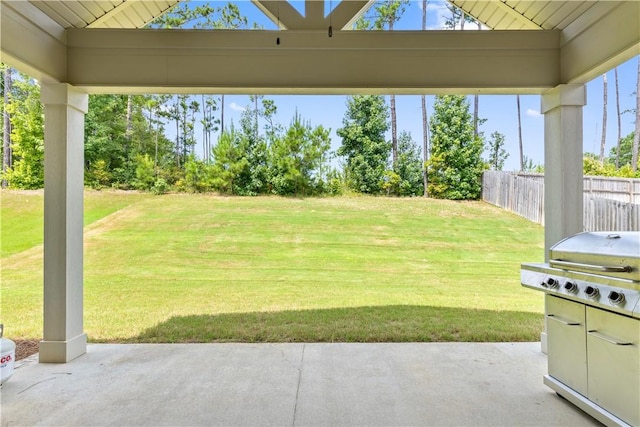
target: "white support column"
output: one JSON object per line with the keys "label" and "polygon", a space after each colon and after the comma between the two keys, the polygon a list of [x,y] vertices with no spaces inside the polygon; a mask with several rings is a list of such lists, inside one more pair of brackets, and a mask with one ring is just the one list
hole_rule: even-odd
{"label": "white support column", "polygon": [[[545,173],[544,183],[545,191],[545,260],[548,261],[550,247],[564,238],[583,231],[583,107],[586,103],[586,90],[584,85],[560,85],[542,94],[541,110],[544,115]],[[542,351],[546,353],[546,328],[541,337]]]}
{"label": "white support column", "polygon": [[45,184],[44,207],[44,335],[39,347],[39,361],[47,363],[65,363],[85,353],[87,338],[83,330],[83,237],[84,115],[88,109],[88,95],[77,90],[72,86],[62,83],[42,83],[41,98],[45,108]]}
{"label": "white support column", "polygon": [[548,251],[551,246],[566,237],[583,231],[583,107],[586,103],[586,90],[584,85],[562,85],[543,93],[542,98],[542,111],[544,115],[545,173],[545,259],[548,259]]}

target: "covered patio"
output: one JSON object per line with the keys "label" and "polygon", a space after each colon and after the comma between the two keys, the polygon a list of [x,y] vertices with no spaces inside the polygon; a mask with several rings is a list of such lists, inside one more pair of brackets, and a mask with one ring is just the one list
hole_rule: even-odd
{"label": "covered patio", "polygon": [[285,1],[252,0],[281,28],[277,31],[145,30],[141,28],[178,1],[1,1],[1,61],[40,80],[45,115],[44,325],[38,358],[25,362],[2,390],[2,424],[129,425],[264,425],[591,425],[595,422],[541,384],[547,361],[538,343],[504,344],[292,344],[258,345],[209,344],[179,345],[88,345],[83,326],[83,159],[84,119],[90,93],[379,94],[540,94],[545,131],[545,248],[582,230],[582,108],[586,103],[585,83],[640,53],[640,1],[451,1],[493,31],[357,32],[348,28],[372,2],[364,0],[341,1],[326,17],[322,1],[306,0],[304,17]]}
{"label": "covered patio", "polygon": [[2,425],[56,425],[75,426],[122,425],[311,426],[482,426],[595,426],[600,424],[543,385],[541,378],[546,371],[546,356],[540,352],[539,343],[441,343],[317,344],[290,343],[286,344],[89,344],[87,354],[64,365],[39,364],[34,356],[23,364],[2,390]]}
{"label": "covered patio", "polygon": [[45,114],[44,311],[43,339],[40,346],[40,362],[67,362],[85,353],[88,340],[83,327],[83,159],[84,123],[89,93],[345,94],[362,93],[403,94],[476,93],[499,94],[540,94],[545,125],[545,248],[582,230],[582,109],[586,101],[584,83],[640,53],[640,1],[455,1],[451,2],[493,31],[351,31],[351,25],[373,2],[358,0],[340,1],[326,16],[323,0],[306,0],[304,16],[286,1],[252,1],[278,25],[279,31],[187,30],[149,30],[142,27],[174,6],[178,1],[1,1],[1,61],[39,79]]}

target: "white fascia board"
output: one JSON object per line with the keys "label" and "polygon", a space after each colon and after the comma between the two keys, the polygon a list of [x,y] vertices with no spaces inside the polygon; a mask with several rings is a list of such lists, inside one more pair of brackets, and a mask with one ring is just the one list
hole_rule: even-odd
{"label": "white fascia board", "polygon": [[623,2],[600,2],[563,31],[561,37],[561,78],[564,83],[585,83],[633,57],[640,54],[640,1],[625,1]]}
{"label": "white fascia board", "polygon": [[485,93],[539,93],[559,84],[559,31],[482,31],[378,32],[336,31],[330,39],[325,32],[281,31],[114,30],[102,29],[72,29],[67,32],[69,46],[68,51],[69,83],[94,92],[107,91],[111,88],[138,90],[142,87],[163,88],[162,92],[184,91],[214,93],[350,93],[354,92],[412,94],[450,92]]}
{"label": "white fascia board", "polygon": [[65,30],[29,2],[0,2],[0,60],[5,63],[41,81],[58,82],[65,81],[67,72],[66,37]]}

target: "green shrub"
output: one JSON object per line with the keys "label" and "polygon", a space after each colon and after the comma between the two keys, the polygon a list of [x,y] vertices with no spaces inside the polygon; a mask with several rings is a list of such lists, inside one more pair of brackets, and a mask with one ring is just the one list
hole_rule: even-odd
{"label": "green shrub", "polygon": [[152,193],[156,195],[159,195],[167,193],[169,189],[169,186],[167,182],[162,178],[157,178],[153,186],[151,188]]}

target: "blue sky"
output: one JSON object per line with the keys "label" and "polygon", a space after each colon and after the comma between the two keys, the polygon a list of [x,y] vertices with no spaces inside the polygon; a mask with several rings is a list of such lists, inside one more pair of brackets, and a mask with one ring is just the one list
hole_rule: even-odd
{"label": "blue sky", "polygon": [[[332,149],[338,149],[341,140],[336,135],[336,130],[341,127],[346,107],[347,96],[287,95],[266,97],[274,100],[278,108],[276,121],[284,126],[288,125],[296,110],[314,125],[321,125],[331,129]],[[518,170],[519,166],[516,99],[515,95],[481,95],[479,102],[479,117],[487,120],[480,128],[488,138],[492,132],[497,131],[505,135],[505,147],[510,155],[505,164],[505,170]],[[521,105],[524,154],[536,164],[544,164],[543,146],[544,121],[540,111],[540,95],[521,95]],[[598,153],[602,134],[603,110],[603,80],[601,76],[587,84],[587,104],[584,109],[583,128],[584,151]],[[408,131],[416,142],[422,141],[422,121],[420,96],[396,96],[398,131]],[[618,66],[621,112],[635,108],[635,96],[639,56]],[[606,153],[616,145],[617,137],[614,70],[607,72],[608,88],[608,108]],[[249,96],[226,95],[225,100],[225,121],[227,125],[232,121],[238,125],[243,109],[250,105]],[[421,1],[411,1],[396,29],[420,30],[422,17]],[[255,22],[265,29],[276,29],[275,25],[267,18],[249,1],[235,1],[242,13],[251,23]],[[444,1],[428,0],[427,25],[428,29],[441,29],[447,13]],[[622,137],[634,131],[635,117],[631,112],[622,115]],[[427,96],[428,110],[431,115],[434,96]],[[304,11],[304,2],[290,2],[300,11]],[[217,6],[227,2],[210,2]]]}

